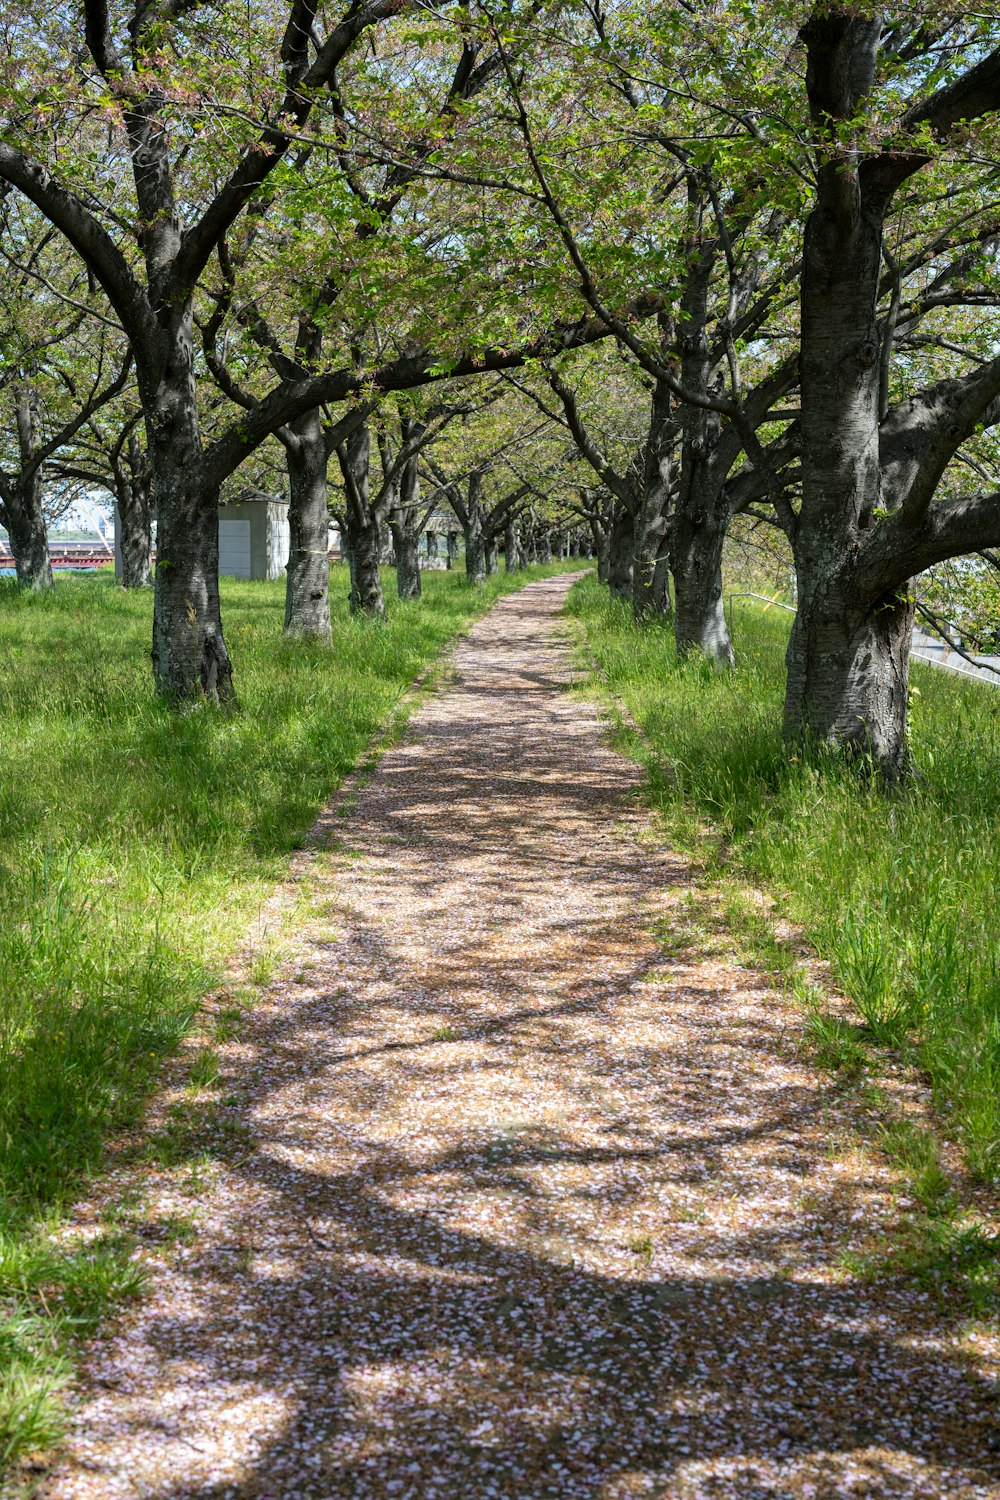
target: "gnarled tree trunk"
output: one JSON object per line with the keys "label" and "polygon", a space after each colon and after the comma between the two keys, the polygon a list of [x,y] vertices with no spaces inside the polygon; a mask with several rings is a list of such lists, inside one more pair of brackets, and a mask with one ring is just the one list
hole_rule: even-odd
{"label": "gnarled tree trunk", "polygon": [[508,574],[522,570],[524,566],[524,560],[521,548],[519,520],[515,517],[511,517],[506,521],[504,550],[505,558],[505,570]]}
{"label": "gnarled tree trunk", "polygon": [[463,526],[465,546],[465,566],[467,579],[478,586],[486,579],[486,547],[482,529],[481,518],[478,513],[469,516],[467,523]]}
{"label": "gnarled tree trunk", "polygon": [[285,444],[289,487],[289,554],[286,572],[286,596],[284,630],[285,636],[329,644],[332,638],[329,598],[329,521],[327,480],[328,448],[320,413],[315,409],[290,424],[288,439]]}
{"label": "gnarled tree trunk", "polygon": [[[663,612],[664,601],[662,578],[663,552],[667,525],[666,518],[661,511],[654,515],[649,513],[656,507],[644,503],[640,512],[640,519],[635,538],[632,590],[633,613],[638,622]],[[669,590],[665,600],[669,613]]]}
{"label": "gnarled tree trunk", "polygon": [[610,538],[609,531],[596,518],[588,517],[593,540],[593,551],[597,561],[597,574],[599,582],[605,584],[609,583],[610,567]]}
{"label": "gnarled tree trunk", "polygon": [[[717,666],[731,669],[735,660],[726,621],[722,591],[722,553],[730,517],[723,491],[728,467],[718,456],[722,420],[716,412],[690,404],[681,410],[681,467],[678,493],[670,528],[670,561],[675,593],[675,637],[678,654],[701,653]],[[708,335],[708,297],[714,254],[710,249],[693,261],[683,293],[684,324],[681,339],[681,371],[684,387],[708,396],[718,383]],[[706,206],[700,187],[691,187],[691,205],[699,217]]]}
{"label": "gnarled tree trunk", "polygon": [[630,600],[632,593],[634,530],[634,518],[630,510],[619,502],[615,503],[608,543],[608,583],[612,597]]}
{"label": "gnarled tree trunk", "polygon": [[658,381],[651,400],[647,434],[642,453],[642,491],[634,521],[632,599],[634,616],[637,622],[670,611],[669,588],[663,588],[663,560],[666,556],[675,478],[674,453],[678,429],[670,393],[662,381]]}
{"label": "gnarled tree trunk", "polygon": [[222,704],[233,699],[232,668],[223,634],[219,594],[218,491],[196,477],[202,452],[194,378],[191,307],[189,303],[164,315],[166,352],[162,365],[151,375],[139,365],[140,388],[147,417],[147,449],[151,470],[153,503],[157,518],[157,561],[155,577],[152,658],[157,691],[179,705],[202,698]]}
{"label": "gnarled tree trunk", "polygon": [[873,605],[861,596],[850,602],[851,587],[840,566],[824,583],[817,568],[809,569],[809,595],[801,597],[786,657],[788,672],[784,727],[789,739],[831,745],[870,765],[891,782],[908,771],[907,724],[908,676],[914,614],[913,595],[908,588]]}
{"label": "gnarled tree trunk", "polygon": [[40,471],[35,470],[6,492],[6,499],[0,518],[6,526],[18,583],[23,587],[36,591],[41,591],[52,587],[53,580],[48,543],[47,529],[42,508]]}
{"label": "gnarled tree trunk", "polygon": [[42,468],[38,458],[39,431],[39,408],[37,394],[27,382],[18,387],[15,413],[21,465],[18,474],[5,478],[3,486],[3,521],[6,527],[18,582],[23,587],[38,591],[51,588],[53,582],[46,525],[42,505]]}
{"label": "gnarled tree trunk", "polygon": [[222,631],[219,592],[218,493],[187,490],[184,476],[162,459],[153,469],[154,494],[158,520],[152,656],[156,684],[161,694],[173,703],[182,704],[202,698],[221,704],[233,699],[232,670]]}
{"label": "gnarled tree trunk", "polygon": [[654,572],[653,587],[653,609],[656,614],[665,618],[670,616],[673,608],[670,589],[670,570],[668,557],[664,555],[658,558]]}
{"label": "gnarled tree trunk", "polygon": [[398,597],[403,600],[421,598],[421,576],[419,562],[419,547],[420,541],[419,518],[397,508],[390,516],[390,524],[396,563]]}
{"label": "gnarled tree trunk", "polygon": [[367,424],[361,424],[337,450],[345,486],[346,506],[345,517],[347,542],[351,573],[350,607],[352,612],[384,618],[385,608],[379,568],[382,542],[378,520],[370,500],[370,432]]}
{"label": "gnarled tree trunk", "polygon": [[116,541],[121,570],[121,584],[127,590],[149,588],[153,583],[152,558],[152,521],[153,515],[149,464],[134,431],[129,435],[127,460],[119,456],[115,465],[115,487],[117,511]]}
{"label": "gnarled tree trunk", "polygon": [[671,527],[671,567],[675,591],[675,637],[679,655],[698,651],[715,664],[727,668],[734,665],[734,656],[725,617],[721,567],[728,512],[722,525],[711,509],[687,503],[676,508]]}
{"label": "gnarled tree trunk", "polygon": [[[830,144],[818,177],[817,203],[806,224],[801,285],[802,506],[794,538],[798,608],[788,654],[788,680],[784,725],[789,742],[822,742],[875,765],[890,780],[898,779],[907,766],[906,718],[911,607],[906,589],[893,598],[864,595],[852,565],[882,498],[879,444],[881,340],[877,314],[885,200],[878,188],[865,192],[855,158],[838,143]],[[850,19],[839,13],[808,24],[810,102],[816,119],[852,119],[871,83],[880,32],[879,20]]]}

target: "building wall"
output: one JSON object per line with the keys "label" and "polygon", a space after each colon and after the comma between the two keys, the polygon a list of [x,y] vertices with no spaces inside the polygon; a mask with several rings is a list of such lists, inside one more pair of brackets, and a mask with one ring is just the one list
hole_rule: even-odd
{"label": "building wall", "polygon": [[219,566],[221,575],[245,579],[276,579],[281,577],[287,563],[289,548],[287,506],[263,497],[259,500],[250,500],[219,507]]}

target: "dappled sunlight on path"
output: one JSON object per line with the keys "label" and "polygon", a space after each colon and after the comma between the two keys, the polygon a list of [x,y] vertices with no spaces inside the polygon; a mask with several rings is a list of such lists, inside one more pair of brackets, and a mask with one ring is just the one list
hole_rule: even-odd
{"label": "dappled sunlight on path", "polygon": [[[681,920],[688,878],[685,863],[658,845],[637,797],[640,771],[611,749],[594,706],[569,690],[572,660],[557,617],[568,582],[556,577],[502,600],[456,650],[454,680],[421,706],[404,741],[388,752],[348,818],[326,817],[339,846],[309,870],[314,914],[295,956],[227,1048],[219,1091],[252,1134],[202,1181],[191,1242],[150,1254],[157,1271],[151,1298],[91,1355],[75,1431],[49,1497],[485,1500],[617,1500],[626,1497],[1000,1496],[995,1388],[986,1367],[975,1367],[931,1302],[911,1288],[852,1284],[840,1269],[844,1252],[896,1209],[882,1169],[829,1147],[850,1133],[836,1096],[801,1060],[794,1015],[760,977],[719,955],[656,944],[654,931]],[[185,1166],[157,1174],[152,1206],[163,1215],[183,1200]]]}

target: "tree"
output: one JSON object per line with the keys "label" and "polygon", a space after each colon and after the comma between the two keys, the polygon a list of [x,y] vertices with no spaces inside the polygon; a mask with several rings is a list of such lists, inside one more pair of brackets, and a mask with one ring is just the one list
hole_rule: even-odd
{"label": "tree", "polygon": [[[497,570],[497,558],[502,537],[508,546],[507,564],[510,571],[523,564],[516,522],[529,505],[535,503],[534,519],[538,538],[547,537],[547,527],[539,524],[539,513],[558,510],[544,490],[565,460],[563,445],[553,443],[553,428],[548,420],[539,421],[511,387],[498,386],[486,392],[478,405],[469,404],[443,440],[427,451],[424,461],[429,478],[454,512],[464,533],[466,576],[477,585]],[[511,569],[512,553],[517,559]]]}
{"label": "tree", "polygon": [[68,264],[63,245],[17,195],[8,192],[3,199],[0,226],[0,250],[7,269],[0,292],[0,394],[10,420],[0,451],[0,521],[7,531],[19,583],[38,591],[52,586],[46,518],[46,483],[54,478],[54,461],[101,410],[126,388],[131,366],[122,342],[109,327],[101,297],[92,295],[80,270]]}
{"label": "tree", "polygon": [[[688,16],[671,8],[637,30],[634,13],[626,8],[610,22],[598,0],[583,7],[590,32],[570,10],[557,65],[549,37],[532,67],[514,66],[497,31],[521,158],[511,186],[556,232],[548,251],[563,258],[582,302],[611,332],[651,385],[649,415],[642,452],[624,469],[611,465],[554,381],[578,446],[617,500],[610,541],[609,580],[613,593],[631,592],[637,619],[666,601],[664,558],[668,547],[675,592],[675,631],[679,651],[699,650],[722,665],[733,661],[721,600],[721,555],[734,491],[728,482],[747,451],[778,503],[781,487],[774,460],[758,436],[797,381],[795,360],[746,358],[783,299],[795,270],[789,210],[782,207],[793,172],[786,158],[772,153],[766,177],[748,146],[754,131],[738,110],[719,126],[719,102],[728,92],[714,28],[697,7]],[[655,337],[617,318],[611,309],[627,289],[658,309]],[[673,84],[702,68],[709,82],[707,99]],[[575,112],[565,109],[566,69],[586,100]],[[746,32],[743,12],[732,21]]]}
{"label": "tree", "polygon": [[[886,218],[898,194],[919,173],[933,172],[945,149],[959,146],[972,124],[1000,108],[1000,49],[983,55],[978,37],[954,37],[946,82],[901,111],[897,104],[907,83],[919,94],[925,76],[935,77],[936,45],[951,24],[859,15],[852,6],[816,6],[802,34],[807,50],[807,92],[819,164],[815,203],[805,229],[801,291],[802,501],[799,516],[787,519],[798,579],[798,610],[789,649],[785,726],[788,739],[824,742],[870,762],[891,782],[907,768],[906,713],[914,575],[942,560],[1000,542],[1000,494],[955,494],[939,488],[946,470],[964,443],[999,414],[1000,358],[989,359],[963,374],[939,379],[886,411],[884,370],[895,345],[898,291],[891,292],[884,319],[878,318],[885,262],[895,283],[885,241]],[[886,108],[894,115],[869,136],[866,119]],[[950,184],[962,169],[957,149],[947,173]]]}
{"label": "tree", "polygon": [[[0,146],[0,177],[22,191],[69,241],[104,288],[133,349],[145,422],[158,527],[158,557],[153,634],[153,662],[160,691],[178,701],[200,694],[222,701],[231,695],[232,670],[223,636],[218,593],[217,499],[219,484],[243,457],[232,445],[261,436],[317,402],[297,402],[289,384],[279,391],[269,421],[232,434],[205,453],[199,422],[193,342],[194,291],[223,237],[282,161],[342,58],[367,31],[398,11],[398,0],[375,0],[349,7],[313,49],[320,18],[308,0],[292,0],[280,44],[281,88],[270,106],[263,100],[263,127],[241,143],[234,163],[198,213],[190,202],[205,156],[190,164],[192,142],[175,100],[202,80],[170,77],[169,55],[190,58],[190,43],[206,32],[189,21],[187,7],[137,4],[125,18],[113,15],[101,0],[85,0],[82,31],[61,85],[64,106],[73,105],[85,145],[97,151],[103,134],[109,145],[98,161],[127,159],[134,193],[135,218],[99,206],[96,195],[72,188],[45,164],[45,155],[61,155],[48,133],[47,118],[29,108],[40,85],[41,57],[15,18],[10,28],[26,49],[17,70],[17,93]],[[88,101],[96,94],[103,102],[103,131],[95,128]],[[80,42],[94,70],[77,89]]]}

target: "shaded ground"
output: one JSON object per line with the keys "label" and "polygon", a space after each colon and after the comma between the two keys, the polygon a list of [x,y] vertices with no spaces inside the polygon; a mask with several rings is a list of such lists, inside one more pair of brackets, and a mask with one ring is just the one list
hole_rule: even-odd
{"label": "shaded ground", "polygon": [[[833,1094],[800,1060],[793,1015],[759,977],[724,959],[693,956],[654,939],[683,913],[685,865],[656,845],[636,795],[640,772],[610,749],[595,707],[568,693],[570,653],[556,620],[569,580],[557,577],[501,601],[457,649],[453,684],[426,702],[347,818],[327,821],[348,846],[310,871],[321,912],[225,1057],[219,1100],[252,1134],[197,1185],[190,1242],[150,1249],[154,1293],[90,1359],[73,1440],[45,1490],[49,1497],[485,1500],[617,1500],[621,1497],[1000,1496],[1000,1442],[993,1371],[969,1355],[935,1307],[914,1289],[853,1285],[840,1270],[842,1254],[897,1209],[879,1167],[830,1147],[850,1133]],[[190,1166],[157,1175],[149,1211],[165,1222],[191,1199]]]}

